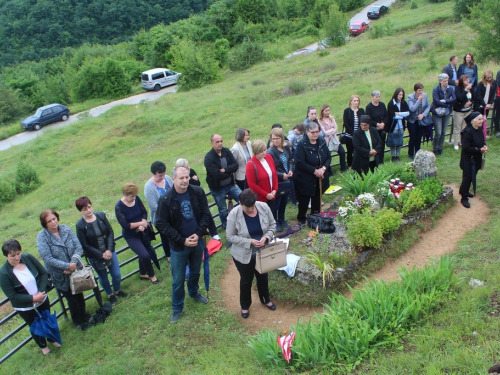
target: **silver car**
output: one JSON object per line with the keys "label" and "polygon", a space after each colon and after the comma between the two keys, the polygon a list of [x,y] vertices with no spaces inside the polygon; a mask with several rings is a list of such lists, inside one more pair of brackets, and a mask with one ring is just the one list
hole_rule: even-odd
{"label": "silver car", "polygon": [[170,70],[165,68],[156,68],[146,71],[144,71],[141,76],[142,83],[142,87],[147,90],[151,90],[158,91],[162,88],[170,85],[177,84],[178,80],[182,74]]}

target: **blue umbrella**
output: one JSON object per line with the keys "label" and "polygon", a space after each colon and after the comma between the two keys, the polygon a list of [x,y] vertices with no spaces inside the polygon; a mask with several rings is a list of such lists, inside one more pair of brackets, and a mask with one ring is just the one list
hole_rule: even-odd
{"label": "blue umbrella", "polygon": [[209,256],[206,239],[206,236],[204,236],[204,253],[203,251],[204,257],[204,278],[205,286],[207,294],[207,298],[208,298],[210,281],[210,273],[209,260]]}
{"label": "blue umbrella", "polygon": [[62,345],[62,341],[60,331],[58,326],[56,312],[51,315],[49,309],[41,311],[41,313],[35,308],[38,315],[33,322],[30,327],[30,331],[34,334],[43,337],[47,338]]}

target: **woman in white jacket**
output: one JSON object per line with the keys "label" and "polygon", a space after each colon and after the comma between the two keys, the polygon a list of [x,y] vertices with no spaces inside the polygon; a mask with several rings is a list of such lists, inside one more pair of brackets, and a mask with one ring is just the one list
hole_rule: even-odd
{"label": "woman in white jacket", "polygon": [[238,128],[236,132],[235,138],[237,142],[234,145],[230,150],[237,161],[239,167],[235,174],[236,183],[242,191],[248,187],[246,183],[246,166],[248,162],[253,155],[250,139],[250,130],[243,128]]}

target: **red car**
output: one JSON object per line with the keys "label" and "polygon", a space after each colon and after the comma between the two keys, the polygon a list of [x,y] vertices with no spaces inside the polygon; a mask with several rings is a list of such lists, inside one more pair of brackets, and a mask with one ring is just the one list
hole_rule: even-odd
{"label": "red car", "polygon": [[359,35],[366,31],[369,27],[369,24],[365,23],[367,22],[359,21],[355,21],[351,23],[350,28],[350,34],[353,36]]}

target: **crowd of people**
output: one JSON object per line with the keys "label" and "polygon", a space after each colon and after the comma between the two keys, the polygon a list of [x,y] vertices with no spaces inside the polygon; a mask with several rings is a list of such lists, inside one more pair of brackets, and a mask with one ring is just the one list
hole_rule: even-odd
{"label": "crowd of people", "polygon": [[[413,93],[407,96],[403,87],[396,88],[387,106],[381,99],[380,91],[372,90],[370,102],[363,109],[358,95],[351,95],[343,114],[343,124],[341,133],[329,104],[322,104],[318,113],[316,107],[308,107],[306,119],[292,128],[286,136],[280,124],[273,124],[267,143],[263,140],[250,141],[250,130],[241,127],[236,130],[235,143],[231,149],[223,147],[223,137],[217,133],[210,137],[211,148],[205,156],[206,182],[215,202],[233,259],[240,276],[240,298],[241,316],[248,319],[251,302],[251,286],[255,275],[260,301],[271,310],[277,309],[270,298],[267,275],[254,270],[256,253],[274,238],[277,232],[291,228],[286,219],[287,202],[298,205],[297,222],[305,225],[308,208],[312,214],[321,211],[321,195],[330,185],[332,152],[338,154],[341,173],[351,168],[362,175],[384,163],[384,149],[389,145],[392,162],[399,162],[405,130],[409,132],[408,155],[412,160],[420,149],[422,137],[434,126],[433,152],[437,156],[442,155],[445,135],[449,120],[453,118],[454,149],[462,148],[460,165],[464,173],[460,190],[463,206],[469,208],[470,186],[481,166],[481,158],[488,150],[482,128],[483,120],[494,106],[500,108],[500,70],[494,81],[492,70],[486,70],[480,77],[472,53],[467,53],[457,69],[458,57],[452,56],[432,90],[432,99],[425,93],[422,83],[413,84]],[[180,318],[184,308],[186,279],[189,297],[205,305],[209,300],[199,292],[200,269],[207,235],[220,240],[200,179],[186,159],[178,159],[170,178],[165,163],[156,160],[151,166],[151,177],[143,187],[149,213],[138,194],[140,187],[130,182],[123,185],[122,196],[115,205],[115,214],[125,240],[132,251],[138,255],[140,279],[156,285],[160,283],[152,264],[156,255],[151,245],[156,227],[172,274],[172,313],[170,319],[175,324]],[[121,289],[120,265],[115,249],[114,232],[104,212],[94,212],[90,198],[83,196],[75,200],[75,206],[82,216],[74,229],[59,223],[59,213],[49,208],[40,214],[41,230],[37,237],[38,252],[46,267],[30,254],[21,254],[21,245],[15,238],[3,243],[2,251],[7,260],[0,270],[1,288],[21,317],[30,325],[36,316],[35,307],[39,312],[50,308],[47,294],[49,274],[53,286],[66,298],[73,322],[77,329],[86,330],[92,326],[83,293],[71,293],[70,276],[81,264],[81,256],[85,255],[98,275],[100,284],[113,305],[128,294]],[[33,338],[44,354],[51,352],[45,339],[33,334]],[[500,139],[499,114],[497,109],[493,119],[496,135]],[[233,200],[240,203],[230,211],[227,204]]]}

